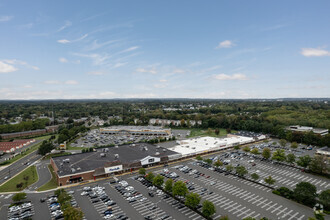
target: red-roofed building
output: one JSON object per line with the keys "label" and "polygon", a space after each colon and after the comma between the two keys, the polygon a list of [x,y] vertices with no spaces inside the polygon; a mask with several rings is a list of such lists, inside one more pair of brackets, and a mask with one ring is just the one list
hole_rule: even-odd
{"label": "red-roofed building", "polygon": [[36,141],[33,139],[27,139],[25,140],[15,140],[12,142],[0,142],[0,151],[7,153],[9,153],[13,152],[17,149],[21,148],[30,144]]}

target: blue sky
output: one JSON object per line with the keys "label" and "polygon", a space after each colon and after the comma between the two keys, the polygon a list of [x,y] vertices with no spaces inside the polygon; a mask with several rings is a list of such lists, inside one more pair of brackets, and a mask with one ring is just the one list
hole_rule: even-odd
{"label": "blue sky", "polygon": [[260,0],[222,1],[171,0],[129,1],[83,1],[79,0],[61,1],[33,0],[29,1],[3,0],[0,5],[0,99],[50,99],[111,98],[270,98],[293,97],[330,97],[330,1],[312,1],[290,0],[264,1]]}

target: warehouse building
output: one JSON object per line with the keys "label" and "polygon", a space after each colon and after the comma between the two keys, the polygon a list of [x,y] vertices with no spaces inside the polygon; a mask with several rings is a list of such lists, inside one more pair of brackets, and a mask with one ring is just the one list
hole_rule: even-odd
{"label": "warehouse building", "polygon": [[288,130],[295,132],[308,132],[312,131],[315,135],[316,134],[323,136],[327,135],[329,133],[328,130],[328,129],[319,128],[307,127],[308,126],[292,125],[294,126],[290,126],[285,129]]}
{"label": "warehouse building", "polygon": [[100,132],[103,134],[120,135],[138,135],[157,136],[171,136],[171,129],[157,126],[112,126],[110,127],[104,128],[100,128]]}
{"label": "warehouse building", "polygon": [[51,164],[56,174],[57,182],[59,186],[89,180],[94,180],[99,178],[108,177],[115,174],[136,170],[142,167],[146,167],[159,164],[164,164],[168,162],[170,158],[177,154],[176,152],[154,145],[143,143],[138,144],[122,145],[120,146],[104,148],[100,148],[93,152],[84,153],[51,158]]}
{"label": "warehouse building", "polygon": [[177,145],[168,149],[176,152],[180,154],[181,158],[187,157],[191,157],[196,156],[200,154],[204,154],[213,152],[226,149],[231,148],[237,145],[240,145],[254,142],[256,140],[255,139],[251,137],[235,136],[230,136],[232,137],[221,138],[207,137],[203,137],[195,138],[179,141],[177,141]]}

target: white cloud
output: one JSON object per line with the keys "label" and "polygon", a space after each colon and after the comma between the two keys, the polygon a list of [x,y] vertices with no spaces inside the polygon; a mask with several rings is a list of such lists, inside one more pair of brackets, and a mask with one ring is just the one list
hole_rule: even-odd
{"label": "white cloud", "polygon": [[231,41],[230,40],[226,40],[219,43],[219,45],[214,49],[228,48],[230,48],[236,45]]}
{"label": "white cloud", "polygon": [[13,72],[18,70],[17,68],[4,62],[0,61],[0,73],[6,73]]}
{"label": "white cloud", "polygon": [[70,40],[72,41],[65,39],[57,40],[58,43],[65,44],[72,43],[80,41],[84,39],[89,35],[87,34],[86,34],[81,37],[74,40]]}
{"label": "white cloud", "polygon": [[61,57],[60,59],[59,57],[59,62],[64,63],[68,63],[68,60],[65,58]]}
{"label": "white cloud", "polygon": [[129,48],[128,48],[122,51],[121,52],[121,53],[133,51],[138,49],[140,47],[138,46],[134,46]]}
{"label": "white cloud", "polygon": [[12,16],[0,16],[0,22],[5,22],[9,21],[14,17]]}
{"label": "white cloud", "polygon": [[56,85],[61,84],[61,82],[56,80],[47,80],[49,81],[44,81],[44,84],[52,85]]}
{"label": "white cloud", "polygon": [[44,84],[53,85],[58,85],[62,84],[63,86],[63,84],[70,85],[75,85],[79,84],[77,81],[73,80],[68,80],[63,82],[58,80],[47,80],[49,81],[44,81]]}
{"label": "white cloud", "polygon": [[142,68],[138,68],[137,67],[136,72],[145,73],[157,74],[157,72],[155,68],[149,69]]}
{"label": "white cloud", "polygon": [[73,80],[72,80],[65,81],[65,84],[70,85],[75,85],[79,84],[77,81]]}
{"label": "white cloud", "polygon": [[158,81],[161,82],[163,83],[169,81],[165,79],[161,79],[161,80]]}
{"label": "white cloud", "polygon": [[246,75],[239,73],[237,73],[232,75],[222,74],[214,75],[214,78],[218,80],[247,80],[247,79]]}
{"label": "white cloud", "polygon": [[186,71],[182,69],[175,69],[174,68],[173,73],[184,73]]}
{"label": "white cloud", "polygon": [[94,65],[104,65],[106,62],[111,56],[110,56],[107,54],[99,54],[95,53],[91,54],[74,53],[72,54],[76,56],[90,58],[92,61]]}
{"label": "white cloud", "polygon": [[24,85],[23,88],[32,88],[32,86],[30,85]]}
{"label": "white cloud", "polygon": [[318,48],[302,48],[301,53],[303,56],[310,57],[317,56],[315,57],[326,56],[330,56],[330,52],[329,51]]}
{"label": "white cloud", "polygon": [[90,75],[102,75],[106,74],[102,71],[92,71],[87,73]]}
{"label": "white cloud", "polygon": [[57,42],[63,44],[71,43],[70,42],[70,41],[66,39],[60,39],[62,40],[58,40]]}
{"label": "white cloud", "polygon": [[21,65],[26,67],[31,68],[35,70],[39,70],[39,67],[31,65],[30,66],[27,62],[15,59],[10,59],[12,60],[7,59],[2,61],[6,62],[5,63],[13,65]]}
{"label": "white cloud", "polygon": [[114,64],[113,68],[118,68],[127,64],[129,63],[125,62],[127,63],[119,63],[121,62]]}
{"label": "white cloud", "polygon": [[69,21],[65,21],[65,24],[58,29],[57,32],[59,32],[67,28],[68,26],[69,28],[72,24],[73,23]]}

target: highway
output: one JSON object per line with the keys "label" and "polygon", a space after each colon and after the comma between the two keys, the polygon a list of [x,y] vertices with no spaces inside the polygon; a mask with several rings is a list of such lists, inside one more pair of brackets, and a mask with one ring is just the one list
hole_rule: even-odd
{"label": "highway", "polygon": [[[32,164],[43,156],[37,154],[37,151],[35,151],[31,153],[17,161],[13,163],[7,167],[0,171],[0,184],[4,183],[6,181],[5,178],[6,177],[10,178],[20,172],[28,166],[24,164],[28,163]],[[36,141],[38,142],[34,144],[37,144],[41,141]]]}

